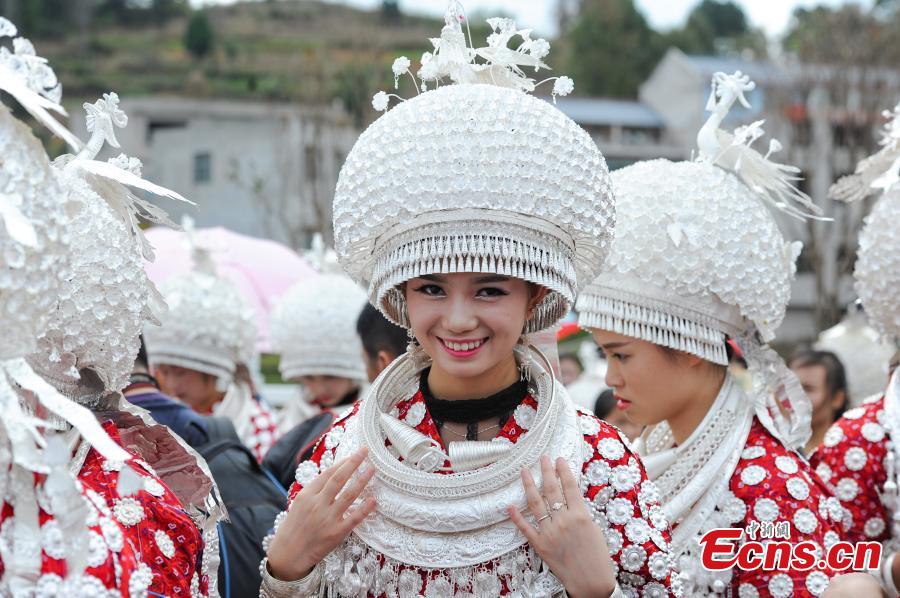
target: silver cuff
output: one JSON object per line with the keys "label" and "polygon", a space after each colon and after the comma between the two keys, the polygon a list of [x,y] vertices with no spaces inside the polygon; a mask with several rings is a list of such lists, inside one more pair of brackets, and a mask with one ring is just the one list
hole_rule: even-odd
{"label": "silver cuff", "polygon": [[[612,592],[608,598],[627,598],[617,582]],[[568,593],[564,590],[559,594],[554,596],[554,598],[569,598]]]}
{"label": "silver cuff", "polygon": [[261,565],[262,582],[259,594],[260,598],[314,598],[320,595],[320,585],[323,567],[321,562],[317,564],[307,576],[301,579],[292,581],[286,581],[275,578],[271,573],[268,567],[268,559],[264,558]]}

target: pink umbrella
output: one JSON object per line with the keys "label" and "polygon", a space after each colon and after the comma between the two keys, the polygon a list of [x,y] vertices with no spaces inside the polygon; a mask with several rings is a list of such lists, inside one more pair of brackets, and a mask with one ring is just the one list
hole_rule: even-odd
{"label": "pink umbrella", "polygon": [[[280,297],[297,282],[317,275],[317,271],[305,260],[287,246],[268,240],[243,235],[221,227],[194,230],[198,245],[209,249],[219,274],[233,283],[257,312],[259,333],[257,347],[262,352],[269,351],[269,313]],[[154,263],[145,263],[145,268],[151,280],[158,284],[170,277],[190,270],[192,266],[189,244],[185,233],[164,227],[154,227],[144,231],[147,238],[153,246],[156,257]]]}

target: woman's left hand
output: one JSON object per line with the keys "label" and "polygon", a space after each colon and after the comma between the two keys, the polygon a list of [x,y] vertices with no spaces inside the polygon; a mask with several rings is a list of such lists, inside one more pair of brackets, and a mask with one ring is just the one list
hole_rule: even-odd
{"label": "woman's left hand", "polygon": [[607,598],[615,589],[616,581],[606,541],[599,526],[595,524],[585,504],[579,486],[564,459],[557,459],[555,470],[548,456],[542,456],[541,461],[543,484],[543,497],[539,491],[529,470],[523,469],[521,473],[529,510],[537,522],[532,525],[514,505],[508,508],[511,519],[526,538],[531,546],[562,583],[571,598]]}

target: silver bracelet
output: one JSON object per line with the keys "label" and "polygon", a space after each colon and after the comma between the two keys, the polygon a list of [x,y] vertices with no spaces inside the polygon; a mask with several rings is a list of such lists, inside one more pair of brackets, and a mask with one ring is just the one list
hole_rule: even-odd
{"label": "silver bracelet", "polygon": [[[627,598],[617,581],[613,591],[608,598]],[[569,598],[568,593],[564,590],[559,594],[554,596],[554,598]]]}
{"label": "silver bracelet", "polygon": [[320,561],[308,575],[301,579],[292,581],[286,581],[275,578],[268,567],[268,557],[262,561],[261,567],[262,581],[259,598],[313,598],[319,596],[323,565]]}

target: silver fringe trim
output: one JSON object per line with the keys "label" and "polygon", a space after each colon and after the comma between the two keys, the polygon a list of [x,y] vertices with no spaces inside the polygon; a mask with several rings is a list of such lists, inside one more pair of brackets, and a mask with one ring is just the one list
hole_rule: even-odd
{"label": "silver fringe trim", "polygon": [[[409,566],[374,551],[351,535],[347,542],[325,557],[319,595],[326,598],[355,597],[369,595],[399,598],[417,598],[421,596],[448,598],[456,596],[499,596],[503,583],[512,592],[524,596],[555,596],[563,591],[562,584],[543,563],[534,551],[527,547],[520,547],[489,562],[474,566],[430,571]],[[421,575],[424,571],[426,579],[424,584]]]}
{"label": "silver fringe trim", "polygon": [[711,320],[707,322],[676,316],[661,310],[602,295],[583,295],[579,297],[577,308],[579,315],[579,325],[584,328],[597,328],[640,339],[673,349],[690,353],[717,364],[728,365],[728,360],[725,346],[726,334],[715,327]]}
{"label": "silver fringe trim", "polygon": [[549,327],[565,315],[574,301],[577,288],[574,251],[561,240],[551,234],[516,224],[474,220],[425,224],[418,228],[400,233],[392,239],[375,261],[369,289],[370,299],[394,323],[409,328],[405,299],[398,285],[423,274],[443,274],[469,272],[493,273],[522,279],[546,287],[551,291],[537,308],[526,326],[525,333],[532,333]]}

